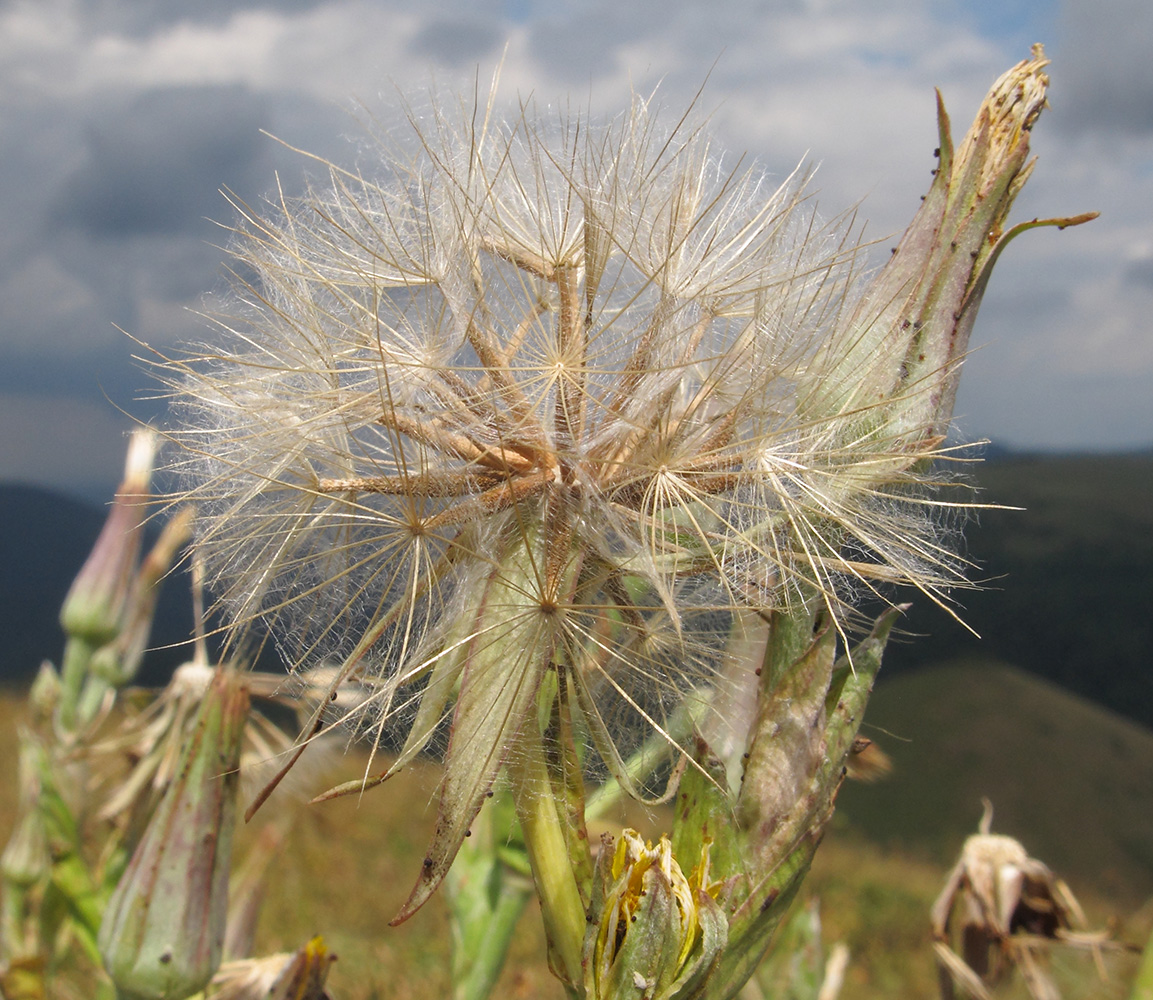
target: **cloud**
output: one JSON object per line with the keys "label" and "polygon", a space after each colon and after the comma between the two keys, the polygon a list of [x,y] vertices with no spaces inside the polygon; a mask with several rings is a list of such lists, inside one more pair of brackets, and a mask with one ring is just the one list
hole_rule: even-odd
{"label": "cloud", "polygon": [[167,87],[144,92],[120,107],[103,112],[89,127],[84,161],[66,181],[51,215],[60,224],[77,227],[93,236],[119,238],[133,235],[177,232],[205,216],[219,213],[221,202],[217,187],[222,183],[242,188],[266,182],[268,142],[260,134],[260,128],[268,119],[266,102],[241,86],[211,86]]}
{"label": "cloud", "polygon": [[1153,291],[1153,256],[1146,256],[1129,263],[1125,269],[1124,274],[1125,282]]}
{"label": "cloud", "polygon": [[1054,83],[1053,100],[1067,112],[1063,124],[1072,131],[1145,135],[1153,134],[1153,61],[1149,57],[1149,45],[1153,35],[1153,5],[1147,0],[1111,0],[1107,4],[1091,0],[1064,0],[1061,13],[1061,41],[1059,47],[1061,73]]}
{"label": "cloud", "polygon": [[75,350],[80,344],[75,332],[86,327],[98,299],[90,287],[63,268],[59,262],[44,252],[32,257],[0,279],[0,321],[8,334],[8,346],[13,346],[14,339],[27,332],[31,345],[53,344],[61,354]]}
{"label": "cloud", "polygon": [[[163,348],[208,334],[195,314],[205,291],[221,288],[224,231],[204,220],[234,217],[216,189],[225,184],[254,206],[279,182],[290,197],[325,170],[258,133],[262,127],[291,144],[371,174],[377,153],[355,118],[378,115],[385,129],[399,118],[397,91],[415,97],[434,79],[442,94],[486,82],[500,64],[502,100],[532,95],[542,107],[569,100],[603,118],[623,110],[631,92],[657,93],[672,118],[705,86],[698,107],[730,158],[747,153],[780,180],[803,159],[820,164],[813,186],[825,219],[861,203],[871,237],[900,232],[929,185],[936,135],[932,89],[939,85],[961,134],[992,79],[1026,53],[1026,41],[1052,41],[1059,3],[1062,37],[1052,46],[1052,106],[1033,135],[1041,163],[1019,201],[1017,218],[1101,209],[1101,221],[1066,234],[1031,234],[1001,260],[973,341],[993,343],[974,357],[962,389],[976,431],[1023,443],[1126,439],[1148,414],[1136,386],[1153,371],[1146,319],[1153,311],[1153,175],[1153,75],[1143,49],[1153,30],[1149,0],[913,0],[739,0],[706,6],[697,0],[571,0],[441,0],[424,6],[401,0],[45,0],[0,2],[0,218],[0,392],[46,395],[100,409],[106,396],[126,407],[149,378],[130,365],[131,343],[112,324]],[[40,434],[31,450],[51,454],[58,425],[44,418],[13,423],[2,434]],[[1085,414],[1059,396],[1072,387],[1099,408]]]}
{"label": "cloud", "polygon": [[71,396],[58,396],[0,393],[0,424],[6,431],[0,438],[0,466],[4,481],[37,483],[74,491],[107,491],[107,484],[113,483],[122,464],[127,435],[133,424],[109,404],[79,399]]}
{"label": "cloud", "polygon": [[956,406],[959,427],[967,440],[987,439],[1006,447],[1051,450],[1100,450],[1104,441],[1110,449],[1148,448],[1153,420],[1153,397],[1147,372],[1105,377],[1075,374],[1042,380],[1024,380],[1000,372],[992,354],[987,362],[977,353],[963,379]]}
{"label": "cloud", "polygon": [[487,58],[498,48],[504,36],[497,25],[481,19],[464,17],[460,18],[433,20],[419,29],[411,41],[413,52],[430,56],[439,62],[454,66],[474,64]]}
{"label": "cloud", "polygon": [[[196,0],[195,4],[183,0],[95,0],[85,5],[86,22],[96,31],[114,33],[140,38],[149,36],[164,28],[189,23],[208,26],[224,25],[237,12],[237,0]],[[325,0],[277,0],[276,5],[280,11],[293,13],[309,10],[327,1]]]}

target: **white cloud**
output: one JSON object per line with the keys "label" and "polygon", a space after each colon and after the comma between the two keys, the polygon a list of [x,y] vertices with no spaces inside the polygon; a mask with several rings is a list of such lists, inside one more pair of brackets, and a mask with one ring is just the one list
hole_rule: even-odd
{"label": "white cloud", "polygon": [[5,429],[0,439],[0,475],[5,481],[39,483],[63,489],[74,489],[115,479],[117,470],[122,467],[127,434],[133,423],[108,404],[102,405],[69,397],[56,397],[21,394],[0,394],[0,425]]}
{"label": "white cloud", "polygon": [[[275,167],[290,192],[315,167],[254,134],[258,124],[296,145],[352,164],[359,152],[340,138],[356,128],[342,110],[362,99],[372,110],[396,104],[396,89],[418,91],[434,78],[443,92],[487,80],[503,57],[501,93],[591,105],[595,114],[611,114],[626,105],[630,88],[646,93],[656,85],[669,110],[679,110],[709,78],[700,102],[722,144],[734,153],[748,152],[779,177],[806,157],[820,165],[814,184],[825,217],[860,206],[873,238],[901,231],[928,187],[936,136],[932,87],[941,87],[959,135],[994,77],[1024,54],[989,32],[990,18],[962,20],[963,6],[938,0],[738,1],[706,6],[697,0],[581,0],[513,6],[493,0],[440,0],[433,6],[390,0],[303,0],[258,6],[211,0],[186,5],[112,0],[11,0],[0,8],[0,146],[0,211],[7,222],[0,235],[0,357],[33,347],[60,371],[60,383],[126,386],[143,375],[111,368],[127,354],[111,324],[161,343],[201,333],[201,322],[187,312],[202,291],[219,286],[219,252],[206,244],[226,237],[201,217],[229,218],[214,189],[225,183],[252,199],[273,186]],[[1002,261],[973,340],[993,342],[973,360],[962,393],[978,431],[1029,441],[1128,442],[1143,414],[1135,384],[1153,371],[1153,339],[1147,336],[1153,229],[1153,130],[1133,126],[1153,98],[1141,28],[1153,10],[1146,0],[1120,0],[1113,6],[1065,0],[1061,43],[1053,48],[1053,105],[1033,135],[1041,163],[1019,203],[1019,218],[1101,209],[1102,219],[1081,231],[1024,238]],[[1057,389],[1079,379],[1091,381],[1100,400],[1078,416]],[[168,202],[147,179],[159,171],[182,188],[184,200]],[[98,213],[114,195],[138,201],[135,212]],[[99,356],[105,368],[69,368],[77,358]],[[7,426],[30,433],[47,421]]]}
{"label": "white cloud", "polygon": [[1081,131],[1126,134],[1153,135],[1153,62],[1149,58],[1149,46],[1153,33],[1153,5],[1146,0],[1110,0],[1106,4],[1090,0],[1064,0],[1061,13],[1062,40],[1060,50],[1067,72],[1066,80],[1057,86],[1056,93],[1069,107],[1071,128]]}
{"label": "white cloud", "polygon": [[93,345],[87,335],[90,316],[98,300],[88,285],[70,274],[53,257],[40,253],[0,279],[0,325],[6,332],[6,346],[22,351],[42,351],[49,358],[89,351]]}
{"label": "white cloud", "polygon": [[292,20],[269,10],[241,11],[221,27],[205,26],[182,21],[157,35],[140,39],[117,35],[101,35],[85,46],[74,83],[83,90],[98,86],[153,86],[216,83],[242,83],[265,86],[273,81],[272,58]]}

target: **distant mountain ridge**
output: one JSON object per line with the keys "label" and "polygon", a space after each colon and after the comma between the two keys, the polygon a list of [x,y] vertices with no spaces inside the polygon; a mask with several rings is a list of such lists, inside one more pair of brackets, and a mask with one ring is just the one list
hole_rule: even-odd
{"label": "distant mountain ridge", "polygon": [[[978,565],[972,576],[989,579],[985,590],[957,593],[962,618],[983,637],[978,639],[926,600],[913,595],[914,609],[901,624],[906,636],[888,648],[880,683],[937,661],[978,657],[1012,663],[1153,729],[1153,453],[1114,455],[1017,455],[998,451],[971,469],[979,502],[1021,506],[1024,510],[983,510],[965,529],[964,554]],[[104,511],[59,494],[29,486],[0,484],[0,629],[7,640],[0,662],[0,681],[20,681],[32,676],[43,658],[59,659],[63,639],[56,621],[59,605],[103,522]],[[191,622],[187,584],[181,577],[166,582],[153,644],[176,644],[188,638]],[[184,658],[182,650],[164,650],[150,657],[150,675],[160,677]],[[947,499],[973,499],[968,489]]]}
{"label": "distant mountain ridge", "polygon": [[936,661],[978,657],[1012,663],[1153,729],[1153,453],[1130,453],[1122,455],[1002,455],[971,470],[978,502],[1023,508],[981,510],[965,528],[963,554],[977,565],[969,577],[984,584],[981,590],[955,593],[961,618],[980,638],[924,599],[912,598],[915,607],[901,624],[909,639],[889,644],[881,681]]}

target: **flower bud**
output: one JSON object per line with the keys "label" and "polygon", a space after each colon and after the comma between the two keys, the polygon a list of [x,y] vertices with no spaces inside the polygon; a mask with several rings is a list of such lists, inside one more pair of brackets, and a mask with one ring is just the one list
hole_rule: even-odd
{"label": "flower bud", "polygon": [[21,730],[19,750],[19,818],[8,842],[0,856],[0,873],[5,883],[27,888],[43,881],[51,868],[51,858],[43,817],[37,807],[40,796],[40,773],[43,766],[43,751],[29,732]]}
{"label": "flower bud", "polygon": [[239,755],[248,707],[248,695],[235,671],[219,668],[207,692],[193,732],[182,753],[177,771],[109,902],[98,938],[106,968],[123,997],[144,1000],[180,1000],[205,987],[220,964],[227,917],[227,890],[235,813]]}
{"label": "flower bud", "polygon": [[1011,205],[1033,169],[1029,157],[1029,133],[1046,103],[1048,61],[1038,45],[1030,58],[1012,68],[993,84],[962,144],[954,152],[948,116],[938,93],[939,163],[924,202],[886,264],[824,350],[805,389],[806,408],[812,415],[859,412],[866,421],[879,405],[885,413],[877,428],[887,441],[896,438],[912,444],[942,436],[947,432],[969,336],[995,261],[1008,241],[1024,230],[1041,225],[1072,226],[1096,217],[1096,212],[1070,218],[1031,221],[1003,231]]}
{"label": "flower bud", "polygon": [[701,864],[687,878],[672,854],[671,842],[664,836],[655,848],[643,841],[634,829],[624,831],[610,862],[606,863],[607,850],[601,855],[599,894],[593,899],[592,914],[596,924],[586,940],[585,978],[587,994],[600,1000],[626,998],[670,1000],[698,995],[712,966],[726,944],[725,918],[707,890],[708,868],[707,849],[702,852]]}
{"label": "flower bud", "polygon": [[190,506],[179,510],[165,524],[158,539],[133,575],[131,589],[124,606],[121,629],[113,640],[96,650],[91,661],[91,671],[115,687],[123,686],[134,678],[141,664],[152,626],[161,583],[172,567],[181,548],[191,536],[191,527],[195,512]]}
{"label": "flower bud", "polygon": [[30,688],[28,697],[34,719],[50,719],[59,704],[61,692],[61,677],[51,662],[44,660],[41,665],[36,677]]}
{"label": "flower bud", "polygon": [[104,525],[91,553],[71,586],[60,613],[62,627],[69,636],[84,639],[94,649],[112,640],[120,632],[124,612],[132,586],[141,544],[141,527],[146,515],[153,461],[157,443],[156,433],[149,428],[138,428],[132,435],[123,479]]}

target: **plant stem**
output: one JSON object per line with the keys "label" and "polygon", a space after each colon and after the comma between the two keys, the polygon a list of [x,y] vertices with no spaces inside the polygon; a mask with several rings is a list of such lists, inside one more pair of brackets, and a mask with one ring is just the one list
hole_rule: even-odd
{"label": "plant stem", "polygon": [[83,638],[75,635],[69,637],[65,647],[61,673],[61,690],[58,711],[58,721],[62,728],[69,732],[76,725],[78,703],[94,650],[89,642]]}
{"label": "plant stem", "polygon": [[453,965],[453,1000],[488,1000],[503,967],[513,933],[531,893],[526,879],[512,881],[499,858],[489,856],[487,860],[488,876],[481,882],[462,886],[461,909],[471,908],[466,916],[456,914],[457,904],[453,904],[454,920],[459,926],[460,940],[454,940]]}
{"label": "plant stem", "polygon": [[515,816],[515,807],[507,787],[499,787],[481,810],[445,881],[452,929],[453,1000],[488,1000],[502,969],[517,923],[533,893],[523,841]]}
{"label": "plant stem", "polygon": [[563,827],[548,772],[544,750],[536,721],[531,718],[524,723],[509,758],[507,769],[548,936],[552,956],[559,966],[556,970],[571,990],[582,981],[581,958],[586,926],[586,915],[568,852],[568,838]]}

